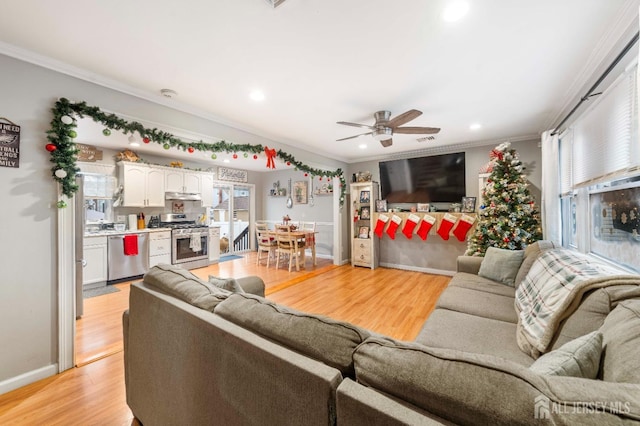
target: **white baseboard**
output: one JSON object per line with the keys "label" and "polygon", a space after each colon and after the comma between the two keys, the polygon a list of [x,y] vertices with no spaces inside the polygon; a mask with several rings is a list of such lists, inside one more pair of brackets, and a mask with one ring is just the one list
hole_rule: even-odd
{"label": "white baseboard", "polygon": [[54,375],[58,373],[58,364],[53,364],[23,374],[0,382],[0,395],[46,378]]}
{"label": "white baseboard", "polygon": [[455,271],[443,270],[438,269],[417,267],[405,265],[401,265],[386,263],[380,263],[380,266],[389,268],[405,270],[410,271],[421,272],[438,275],[452,276],[456,273]]}

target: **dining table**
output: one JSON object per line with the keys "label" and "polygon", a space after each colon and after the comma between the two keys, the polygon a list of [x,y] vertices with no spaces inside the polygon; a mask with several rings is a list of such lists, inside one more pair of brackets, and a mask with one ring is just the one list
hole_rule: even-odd
{"label": "dining table", "polygon": [[[302,251],[302,263],[304,266],[306,259],[306,248],[310,248],[312,257],[312,263],[315,267],[317,265],[316,261],[315,234],[318,234],[318,231],[309,230],[301,229],[295,229],[290,231],[291,236],[305,242],[305,250]],[[287,232],[277,229],[271,229],[267,231],[269,236],[275,238],[279,232]]]}

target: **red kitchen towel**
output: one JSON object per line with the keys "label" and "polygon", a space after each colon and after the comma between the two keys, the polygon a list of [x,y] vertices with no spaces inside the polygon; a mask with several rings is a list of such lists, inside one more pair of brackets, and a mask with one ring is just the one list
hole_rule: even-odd
{"label": "red kitchen towel", "polygon": [[138,238],[137,234],[131,234],[129,235],[125,235],[123,240],[124,250],[124,255],[131,256],[138,255]]}

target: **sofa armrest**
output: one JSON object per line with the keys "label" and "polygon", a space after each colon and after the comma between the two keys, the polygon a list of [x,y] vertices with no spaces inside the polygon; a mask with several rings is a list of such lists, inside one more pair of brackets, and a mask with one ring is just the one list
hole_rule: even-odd
{"label": "sofa armrest", "polygon": [[[606,401],[609,405],[599,408],[598,421],[603,424],[638,418],[638,404],[640,389],[637,385],[631,385],[623,392],[613,391],[621,383],[605,383],[595,380],[539,375],[520,365],[498,357],[464,352],[448,349],[427,347],[419,344],[382,339],[369,338],[354,351],[354,361],[357,381],[456,424],[487,424],[498,425],[529,424],[534,422],[536,413],[545,415],[554,424],[580,424],[587,420],[585,401],[591,402]],[[599,392],[592,392],[590,388],[598,388]]]}
{"label": "sofa armrest", "polygon": [[265,286],[264,282],[260,277],[256,276],[248,276],[246,277],[236,278],[236,282],[240,285],[244,292],[263,297],[265,296]]}
{"label": "sofa armrest", "polygon": [[457,259],[457,272],[463,272],[477,275],[480,268],[481,263],[484,258],[480,256],[459,256]]}

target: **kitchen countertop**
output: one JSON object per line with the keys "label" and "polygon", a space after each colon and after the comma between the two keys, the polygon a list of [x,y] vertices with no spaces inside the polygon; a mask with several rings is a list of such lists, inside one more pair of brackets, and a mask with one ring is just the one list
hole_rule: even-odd
{"label": "kitchen countertop", "polygon": [[85,232],[83,237],[97,237],[101,236],[122,235],[131,234],[146,233],[166,231],[171,231],[171,228],[143,228],[145,229],[129,230],[120,231],[112,230],[104,230],[93,232]]}

